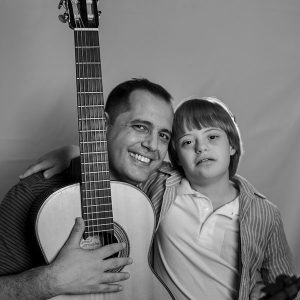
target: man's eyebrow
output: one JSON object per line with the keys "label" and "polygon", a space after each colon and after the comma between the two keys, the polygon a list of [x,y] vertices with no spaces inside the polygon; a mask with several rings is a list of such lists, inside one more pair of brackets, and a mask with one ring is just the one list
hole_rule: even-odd
{"label": "man's eyebrow", "polygon": [[142,123],[149,126],[153,126],[154,125],[150,122],[142,119],[135,119],[130,121],[131,124],[136,123]]}
{"label": "man's eyebrow", "polygon": [[[153,123],[146,120],[140,119],[133,119],[135,120],[131,120],[130,123],[131,124],[137,123],[141,123],[153,128],[154,126],[154,124]],[[168,133],[170,136],[172,133],[172,131],[166,128],[163,128],[161,131]]]}
{"label": "man's eyebrow", "polygon": [[168,129],[162,129],[162,131],[167,133],[171,136],[172,135],[172,131],[171,131]]}

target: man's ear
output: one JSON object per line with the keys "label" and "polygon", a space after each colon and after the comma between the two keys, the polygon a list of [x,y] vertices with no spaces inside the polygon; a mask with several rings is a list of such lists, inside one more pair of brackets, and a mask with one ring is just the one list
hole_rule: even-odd
{"label": "man's ear", "polygon": [[175,155],[174,159],[176,160],[176,164],[179,166],[181,166],[181,164],[178,158],[178,155],[176,153],[176,147],[175,142],[172,138],[170,142],[171,143],[172,151],[173,152],[174,152],[173,156]]}
{"label": "man's ear", "polygon": [[109,125],[110,119],[109,121],[109,116],[107,112],[105,112],[105,127],[106,131]]}
{"label": "man's ear", "polygon": [[236,149],[231,146],[230,147],[230,156],[232,156],[236,153]]}

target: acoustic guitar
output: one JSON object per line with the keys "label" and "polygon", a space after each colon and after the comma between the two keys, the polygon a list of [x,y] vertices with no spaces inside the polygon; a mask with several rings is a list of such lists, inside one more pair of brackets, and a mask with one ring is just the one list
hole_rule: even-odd
{"label": "acoustic guitar", "polygon": [[[76,217],[82,216],[85,222],[85,231],[81,245],[84,249],[94,249],[115,242],[126,242],[126,248],[118,253],[120,257],[129,256],[133,258],[134,263],[123,269],[131,274],[130,279],[122,282],[123,291],[115,293],[80,295],[62,295],[51,299],[62,300],[80,299],[87,300],[163,300],[174,299],[166,287],[158,278],[149,263],[155,225],[155,215],[153,206],[145,194],[135,187],[122,182],[110,181],[110,177],[107,150],[106,132],[98,28],[98,9],[96,0],[64,0],[59,3],[59,8],[64,7],[66,12],[60,16],[61,20],[69,23],[69,27],[74,30],[78,119],[79,139],[82,183],[63,187],[47,197],[39,209],[34,223],[36,238],[43,255],[47,263],[53,261],[69,235]],[[112,270],[118,272],[122,269]]]}

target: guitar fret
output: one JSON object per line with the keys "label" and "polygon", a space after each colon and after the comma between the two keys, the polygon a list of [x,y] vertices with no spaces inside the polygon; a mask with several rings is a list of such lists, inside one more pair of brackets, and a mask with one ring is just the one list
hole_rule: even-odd
{"label": "guitar fret", "polygon": [[106,211],[100,210],[102,211],[90,212],[85,212],[82,214],[89,215],[92,213],[92,214],[95,213],[102,213],[100,214],[105,213],[110,213],[113,211],[111,210],[106,210],[108,211],[104,210]]}
{"label": "guitar fret", "polygon": [[102,118],[98,118],[95,117],[91,118],[80,118],[77,120],[81,121],[92,120],[105,120]]}
{"label": "guitar fret", "polygon": [[79,130],[79,132],[84,132],[82,133],[87,132],[104,132],[107,130],[103,129],[90,129],[88,130]]}
{"label": "guitar fret", "polygon": [[103,94],[103,92],[102,91],[88,92],[77,91],[77,94]]}
{"label": "guitar fret", "polygon": [[91,80],[95,79],[99,80],[103,78],[100,77],[78,77],[75,79],[80,80],[84,80],[82,79],[87,80]]}
{"label": "guitar fret", "polygon": [[104,180],[100,179],[96,181],[91,180],[87,181],[83,181],[83,184],[96,183],[102,182]]}
{"label": "guitar fret", "polygon": [[[100,204],[95,205],[97,204],[84,205],[81,207],[87,208],[91,207],[106,206],[111,206],[111,204],[109,203],[98,203]],[[88,198],[92,200],[95,198]]]}
{"label": "guitar fret", "polygon": [[98,107],[102,107],[103,109],[104,105],[98,104],[100,105],[96,104],[94,105],[78,105],[79,108],[83,108]]}
{"label": "guitar fret", "polygon": [[81,155],[95,154],[99,154],[97,153],[102,154],[107,154],[107,151],[98,151],[96,152],[81,152],[80,155],[83,154]]}
{"label": "guitar fret", "polygon": [[100,225],[100,224],[94,224],[85,226],[89,229],[94,228],[99,228],[99,225],[100,227],[105,226],[112,226],[113,224],[113,222],[109,222],[111,223],[104,223]]}
{"label": "guitar fret", "polygon": [[82,32],[87,31],[98,31],[98,28],[94,28],[90,27],[92,28],[86,27],[84,28],[76,27],[75,26],[74,31],[84,31]]}
{"label": "guitar fret", "polygon": [[[100,189],[94,188],[96,189],[83,189],[82,192],[88,192],[101,191],[108,190],[108,188],[106,189]],[[103,181],[110,182],[110,180],[109,180],[103,179],[100,181],[105,182]]]}
{"label": "guitar fret", "polygon": [[104,229],[100,231],[94,230],[96,231],[85,231],[85,234],[88,235],[95,235],[96,233],[99,234],[103,232],[109,232],[113,230],[113,226],[111,229]]}
{"label": "guitar fret", "polygon": [[82,49],[80,48],[85,49],[99,49],[99,46],[75,46],[76,49]]}
{"label": "guitar fret", "polygon": [[83,162],[84,165],[88,165],[103,164],[107,164],[107,162],[100,161],[97,161],[93,162]]}
{"label": "guitar fret", "polygon": [[96,64],[97,65],[101,65],[101,62],[76,62],[76,65],[92,65]]}
{"label": "guitar fret", "polygon": [[85,176],[86,175],[93,174],[97,174],[102,173],[100,174],[105,173],[109,173],[109,170],[103,170],[99,171],[93,171],[85,172],[81,172],[81,175]]}
{"label": "guitar fret", "polygon": [[[89,218],[85,220],[88,221],[96,221],[100,219],[101,220],[112,220],[112,217],[108,217],[102,218],[104,217],[101,217],[97,218]],[[106,225],[112,224],[112,222],[110,223],[103,223]]]}

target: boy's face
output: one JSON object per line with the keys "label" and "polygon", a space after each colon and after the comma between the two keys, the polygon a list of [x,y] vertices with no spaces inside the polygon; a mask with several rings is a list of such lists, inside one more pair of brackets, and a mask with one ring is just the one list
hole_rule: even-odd
{"label": "boy's face", "polygon": [[203,185],[211,183],[223,178],[229,179],[229,171],[230,157],[235,154],[235,151],[230,144],[226,133],[219,128],[211,127],[191,130],[186,129],[183,134],[176,139],[175,144],[178,160],[178,164],[183,168],[185,175],[192,185]]}

